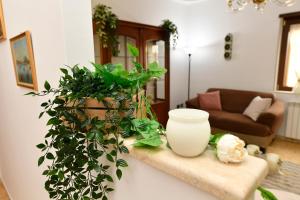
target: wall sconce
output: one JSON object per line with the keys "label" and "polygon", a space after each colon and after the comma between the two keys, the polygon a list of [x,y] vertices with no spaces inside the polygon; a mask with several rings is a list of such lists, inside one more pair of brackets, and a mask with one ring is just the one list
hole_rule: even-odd
{"label": "wall sconce", "polygon": [[225,36],[225,40],[224,51],[225,51],[224,56],[225,60],[231,60],[232,56],[232,51],[233,39],[233,35],[230,33]]}

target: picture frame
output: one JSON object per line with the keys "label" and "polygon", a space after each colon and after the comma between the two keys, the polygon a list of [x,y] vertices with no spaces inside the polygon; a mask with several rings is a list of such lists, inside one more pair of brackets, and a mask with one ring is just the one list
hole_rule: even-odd
{"label": "picture frame", "polygon": [[20,86],[32,89],[36,91],[38,90],[38,86],[37,81],[35,65],[34,56],[32,45],[31,35],[29,31],[26,31],[10,39],[11,49],[14,67],[16,80],[18,86]]}
{"label": "picture frame", "polygon": [[2,0],[0,0],[0,42],[6,39],[6,31],[4,17],[2,2]]}

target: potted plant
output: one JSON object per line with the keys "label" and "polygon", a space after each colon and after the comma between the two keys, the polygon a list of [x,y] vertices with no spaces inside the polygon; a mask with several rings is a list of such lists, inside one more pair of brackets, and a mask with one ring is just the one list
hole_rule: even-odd
{"label": "potted plant", "polygon": [[[122,177],[122,170],[129,165],[119,155],[129,153],[123,142],[123,138],[136,136],[135,146],[139,147],[154,148],[159,147],[162,143],[160,136],[163,132],[163,128],[156,120],[155,116],[151,111],[150,105],[143,91],[144,86],[152,79],[162,76],[166,71],[156,63],[150,64],[146,70],[138,63],[133,61],[135,68],[130,71],[126,71],[123,66],[118,64],[94,65],[94,70],[90,70],[84,67],[75,66],[68,69],[64,68],[60,69],[63,74],[60,79],[58,88],[52,88],[46,80],[44,90],[39,93],[32,92],[27,94],[35,96],[53,95],[50,99],[41,104],[43,110],[39,117],[46,114],[50,117],[47,123],[49,129],[45,136],[44,142],[36,145],[42,151],[42,155],[38,160],[39,167],[45,161],[47,167],[43,173],[47,178],[45,185],[51,199],[85,200],[96,199],[108,200],[108,195],[113,189],[109,183]],[[135,47],[127,46],[133,57],[137,57],[139,53]]]}
{"label": "potted plant", "polygon": [[98,4],[94,9],[93,16],[93,20],[95,23],[96,34],[98,35],[102,45],[105,48],[110,48],[112,51],[113,55],[117,55],[118,53],[118,38],[116,34],[118,19],[117,15],[112,12],[111,7],[102,4]]}
{"label": "potted plant", "polygon": [[174,24],[171,20],[167,19],[166,19],[162,21],[161,27],[168,32],[171,37],[172,35],[173,45],[173,49],[175,49],[177,45],[177,41],[179,38],[178,28],[177,28],[176,24]]}

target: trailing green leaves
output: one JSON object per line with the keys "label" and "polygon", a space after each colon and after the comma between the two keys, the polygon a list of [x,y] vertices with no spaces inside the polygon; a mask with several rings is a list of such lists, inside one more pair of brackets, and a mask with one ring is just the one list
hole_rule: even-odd
{"label": "trailing green leaves", "polygon": [[[45,135],[45,141],[35,146],[43,152],[38,161],[39,166],[47,162],[47,167],[43,174],[46,178],[45,187],[51,199],[66,199],[70,200],[87,199],[91,200],[98,199],[106,200],[109,193],[113,191],[109,183],[122,178],[124,168],[128,167],[128,164],[121,154],[126,154],[130,152],[120,137],[136,136],[135,146],[153,148],[159,147],[162,142],[160,136],[163,132],[162,126],[156,121],[155,116],[151,111],[151,106],[144,94],[136,98],[136,93],[141,93],[141,89],[152,79],[161,77],[166,71],[156,63],[150,64],[148,70],[133,60],[135,68],[128,71],[121,65],[115,65],[111,64],[103,65],[94,64],[94,71],[90,70],[85,67],[74,66],[60,69],[62,75],[57,89],[51,88],[50,84],[46,81],[44,85],[45,90],[38,93],[30,93],[30,95],[37,96],[51,95],[50,99],[40,104],[43,110],[38,117],[48,116],[47,126],[49,130]],[[136,119],[135,113],[139,104],[145,105],[148,118]],[[89,108],[87,104],[87,98],[95,98],[103,107]],[[128,49],[134,58],[139,55],[138,50],[129,44]],[[105,111],[104,115],[100,117],[89,114],[91,110],[95,113]]]}
{"label": "trailing green leaves", "polygon": [[177,26],[171,21],[169,19],[165,19],[161,25],[161,27],[167,31],[171,36],[172,34],[173,44],[173,48],[175,49],[177,45],[177,40],[179,39],[179,35]]}

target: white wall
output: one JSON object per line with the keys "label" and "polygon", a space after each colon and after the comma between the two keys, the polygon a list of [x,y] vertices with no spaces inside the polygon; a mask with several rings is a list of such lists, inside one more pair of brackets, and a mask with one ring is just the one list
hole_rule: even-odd
{"label": "white wall", "polygon": [[187,6],[190,4],[183,4],[173,0],[113,0],[92,0],[93,8],[96,4],[101,3],[110,6],[115,14],[121,19],[124,20],[153,25],[157,26],[161,24],[163,19],[169,19],[173,21],[178,27],[180,38],[178,42],[178,48],[175,50],[171,50],[170,55],[171,53],[170,74],[171,79],[170,82],[171,86],[170,90],[171,96],[171,108],[175,108],[177,104],[184,103],[187,98],[187,68],[188,56],[184,54],[182,50],[186,43],[186,37],[188,33],[187,28],[185,25],[187,20]]}
{"label": "white wall", "polygon": [[[279,14],[300,10],[300,2],[297,1],[296,5],[290,8],[276,6],[270,2],[263,13],[256,11],[252,5],[248,5],[244,10],[238,13],[230,12],[226,7],[225,1],[215,0],[208,0],[188,7],[188,29],[190,41],[194,46],[198,46],[198,49],[193,56],[191,82],[193,95],[210,87],[221,87],[237,89],[267,91],[273,91],[276,74],[278,41],[280,34],[280,25]],[[233,46],[233,55],[232,60],[226,61],[223,56],[224,52],[224,38],[227,33],[233,33],[234,37]]]}
{"label": "white wall", "polygon": [[[192,58],[192,95],[211,87],[222,87],[269,91],[273,90],[276,69],[277,45],[279,34],[279,14],[299,10],[299,3],[291,8],[279,8],[274,6],[268,7],[263,15],[249,7],[241,13],[234,14],[226,11],[225,1],[213,0],[204,1],[198,4],[181,4],[174,0],[92,0],[93,6],[98,1],[112,6],[114,11],[121,19],[155,25],[159,25],[162,19],[169,18],[177,24],[180,32],[180,39],[178,49],[171,52],[171,106],[184,102],[187,97],[187,57],[181,49],[187,44],[201,46]],[[31,30],[39,88],[41,89],[44,81],[48,80],[53,85],[57,85],[59,78],[58,68],[65,64],[86,64],[94,59],[93,50],[91,20],[91,2],[87,0],[2,0],[3,3],[8,39],[26,30]],[[47,200],[47,193],[43,190],[44,178],[41,174],[42,169],[37,167],[37,159],[40,153],[35,147],[42,139],[46,131],[45,123],[46,119],[42,120],[37,119],[42,99],[24,96],[29,90],[16,86],[10,49],[9,40],[0,43],[0,167],[2,178],[13,200]],[[223,38],[229,32],[233,32],[234,38],[233,60],[229,61],[223,60]]]}
{"label": "white wall", "polygon": [[[3,3],[8,39],[24,31],[29,30],[32,34],[32,38],[35,60],[39,89],[42,89],[44,81],[47,80],[54,85],[59,81],[59,68],[65,64],[81,63],[84,64],[93,59],[93,54],[92,31],[90,1],[82,0],[61,0],[2,0]],[[9,40],[0,43],[0,110],[1,114],[0,119],[0,168],[3,181],[7,188],[12,200],[47,200],[48,196],[44,189],[44,184],[45,178],[41,174],[43,170],[37,167],[37,159],[42,153],[34,146],[43,141],[43,136],[47,130],[45,126],[46,119],[42,120],[38,120],[38,114],[41,110],[40,105],[43,99],[23,95],[31,90],[19,87],[16,84],[10,48]],[[76,16],[76,20],[71,19]]]}

